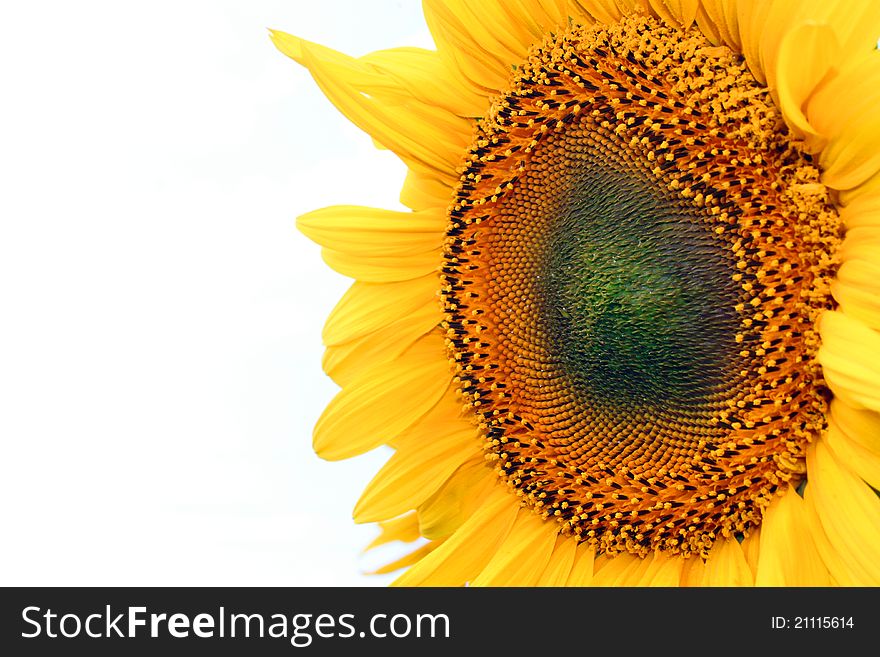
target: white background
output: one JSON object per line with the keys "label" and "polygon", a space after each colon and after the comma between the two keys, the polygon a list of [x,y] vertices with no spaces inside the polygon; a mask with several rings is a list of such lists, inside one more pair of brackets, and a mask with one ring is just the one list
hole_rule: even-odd
{"label": "white background", "polygon": [[281,29],[356,55],[401,44],[432,47],[417,0],[402,0],[96,1],[0,4],[0,436],[2,440],[0,585],[357,585],[386,585],[390,577],[366,577],[362,573],[398,555],[395,549],[359,554],[378,530],[353,524],[350,512],[364,486],[388,456],[381,450],[347,462],[324,463],[311,452],[311,427],[338,388],[320,371],[322,322],[350,281],[331,272],[321,261],[318,247],[294,230],[297,214],[341,202],[395,208],[404,169],[391,153],[378,151],[321,96],[308,74],[273,48],[266,28]]}

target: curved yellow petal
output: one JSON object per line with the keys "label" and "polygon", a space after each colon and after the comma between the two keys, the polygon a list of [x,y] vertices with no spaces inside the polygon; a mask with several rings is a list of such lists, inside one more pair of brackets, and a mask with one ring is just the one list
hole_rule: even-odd
{"label": "curved yellow petal", "polygon": [[705,561],[701,556],[691,555],[683,560],[683,563],[679,585],[682,587],[699,587],[703,586],[706,568]]}
{"label": "curved yellow petal", "polygon": [[876,108],[880,98],[880,51],[875,50],[851,64],[820,86],[808,100],[806,106],[806,115],[811,125],[827,139],[827,145],[820,154],[819,162],[823,170],[822,180],[830,187],[848,192],[847,198],[877,177],[879,167],[876,152],[880,130],[877,120]]}
{"label": "curved yellow petal", "polygon": [[550,559],[561,526],[553,520],[545,520],[529,509],[522,509],[507,536],[490,560],[480,573],[472,582],[472,586],[534,586],[538,580]]}
{"label": "curved yellow petal", "polygon": [[880,335],[861,322],[841,312],[835,311],[827,311],[821,316],[819,326],[822,342],[817,357],[823,368],[824,376],[834,394],[855,406],[876,410],[880,410]]}
{"label": "curved yellow petal", "polygon": [[[856,586],[880,586],[880,497],[854,473],[841,463],[824,441],[820,440],[807,450],[807,465],[809,480],[806,497],[807,503],[813,505],[828,542],[833,550],[833,554],[823,554],[823,560],[834,577],[839,580],[838,572],[843,571],[851,575]],[[842,569],[838,562],[846,565]]]}
{"label": "curved yellow petal", "polygon": [[[313,446],[318,455],[328,460],[344,459],[370,450],[391,440],[429,411],[450,385],[451,377],[442,339],[439,335],[427,335],[396,359],[364,371],[338,394],[327,406],[315,426],[313,437]],[[406,399],[407,404],[401,404],[400,399]]]}
{"label": "curved yellow petal", "polygon": [[455,533],[470,517],[482,501],[487,492],[492,490],[498,485],[498,476],[479,458],[465,463],[430,497],[418,509],[420,531],[423,536],[432,540],[443,540]]}
{"label": "curved yellow petal", "polygon": [[841,47],[837,67],[843,70],[875,49],[878,37],[878,25],[880,25],[880,5],[874,0],[812,0],[798,7],[802,13],[799,21],[821,23],[831,27]]}
{"label": "curved yellow petal", "polygon": [[453,17],[458,21],[471,39],[490,54],[498,61],[502,70],[507,71],[511,65],[519,63],[526,58],[529,46],[533,43],[534,37],[527,29],[523,29],[522,22],[507,12],[498,0],[483,0],[479,3],[466,0],[443,0],[444,9],[449,15],[446,19],[451,21]]}
{"label": "curved yellow petal", "polygon": [[838,195],[839,201],[839,205],[845,208],[862,199],[875,197],[880,194],[880,175],[875,175],[859,186],[855,188],[847,190],[841,190]]}
{"label": "curved yellow petal", "polygon": [[416,512],[410,512],[395,518],[377,523],[380,532],[364,549],[365,552],[385,544],[395,541],[408,542],[412,542],[420,538],[418,519]]}
{"label": "curved yellow petal", "polygon": [[749,69],[759,83],[763,84],[767,82],[762,56],[762,36],[767,23],[767,16],[773,3],[769,2],[736,2],[736,8],[737,12],[736,21],[739,31],[741,50]]}
{"label": "curved yellow petal", "polygon": [[[799,29],[803,25],[815,24],[829,26],[840,48],[832,66],[837,69],[843,62],[842,57],[852,58],[857,52],[866,53],[877,43],[876,27],[880,14],[877,10],[877,3],[872,0],[852,0],[845,3],[825,0],[775,0],[770,2],[739,3],[740,7],[749,3],[757,6],[743,8],[754,16],[764,12],[761,23],[752,25],[752,46],[756,37],[758,41],[760,68],[768,87],[774,95],[780,82],[780,75],[791,70],[782,71],[777,67],[780,50],[790,31]],[[742,44],[746,50],[745,38]]]}
{"label": "curved yellow petal", "polygon": [[407,94],[427,105],[440,107],[460,117],[468,117],[473,118],[483,116],[489,108],[486,96],[474,92],[471,86],[463,81],[456,70],[451,68],[436,51],[408,47],[377,51],[363,56],[360,60],[374,67],[396,84],[390,91],[394,92],[395,88],[406,90]]}
{"label": "curved yellow petal", "polygon": [[819,518],[810,489],[809,483],[804,491],[804,516],[809,528],[809,533],[829,573],[833,586],[856,586],[859,578],[846,561],[839,558],[836,550],[829,540],[825,530]]}
{"label": "curved yellow petal", "polygon": [[604,556],[596,559],[593,576],[590,586],[597,587],[636,586],[641,585],[641,579],[650,564],[652,557],[643,558],[627,553],[621,553],[610,557]]}
{"label": "curved yellow petal", "polygon": [[828,586],[832,582],[811,533],[803,501],[792,486],[788,486],[784,494],[776,498],[765,511],[761,527],[759,560],[755,581],[755,586]]}
{"label": "curved yellow petal", "polygon": [[615,0],[575,0],[574,4],[577,8],[579,14],[590,17],[592,20],[609,25],[620,20],[626,10],[621,11],[621,8]]}
{"label": "curved yellow petal", "polygon": [[442,246],[446,228],[447,218],[442,210],[415,212],[402,212],[359,206],[342,206],[326,207],[297,217],[297,227],[302,233],[321,246],[336,251],[368,257],[405,256],[430,252]]}
{"label": "curved yellow petal", "polygon": [[549,561],[535,584],[539,587],[558,587],[565,586],[571,574],[577,554],[578,542],[574,536],[564,536],[560,534],[557,538]]}
{"label": "curved yellow petal", "polygon": [[[571,15],[571,0],[526,0],[525,4],[529,5],[530,13],[538,22],[541,28],[542,33],[552,31],[560,26],[566,26]],[[503,4],[507,4],[504,0],[500,0]]]}
{"label": "curved yellow petal", "polygon": [[390,256],[369,256],[355,255],[329,249],[322,249],[322,258],[327,265],[338,273],[362,281],[374,283],[384,283],[410,280],[428,275],[433,272],[439,272],[443,258],[442,250],[411,255],[388,257]]}
{"label": "curved yellow petal", "polygon": [[[863,193],[842,207],[839,211],[841,221],[849,232],[858,229],[866,228],[875,230],[880,229],[880,189],[875,193]],[[849,242],[845,240],[844,247]]]}
{"label": "curved yellow petal", "polygon": [[[845,126],[832,138],[820,154],[819,163],[823,170],[822,181],[831,188],[839,190],[846,190],[857,188],[880,172],[880,118],[875,107],[853,118],[853,122]],[[880,84],[880,76],[875,76],[875,82]]]}
{"label": "curved yellow petal", "polygon": [[738,586],[754,586],[754,577],[746,559],[740,543],[735,539],[718,538],[715,542],[706,560],[702,583],[703,586],[725,587]]}
{"label": "curved yellow petal", "polygon": [[366,93],[375,87],[386,88],[392,81],[378,69],[366,63],[333,50],[284,33],[273,32],[272,37],[277,47],[307,68],[325,95],[345,116],[382,146],[396,153],[411,167],[438,176],[452,186],[457,178],[456,169],[471,137],[472,127],[471,122],[442,108],[415,101],[405,104],[389,102]]}
{"label": "curved yellow petal", "polygon": [[698,26],[700,31],[713,46],[728,45],[719,27],[708,15],[702,3],[698,5],[695,21]]}
{"label": "curved yellow petal", "polygon": [[584,542],[578,544],[575,551],[574,561],[565,586],[576,587],[585,587],[591,585],[594,570],[595,554],[595,549]]}
{"label": "curved yellow petal", "polygon": [[845,70],[840,71],[817,90],[807,104],[807,116],[811,123],[823,134],[835,135],[852,123],[855,116],[863,115],[875,106],[880,92],[877,88],[878,68],[880,64],[880,52],[876,51],[849,64]]}
{"label": "curved yellow petal", "polygon": [[753,577],[757,575],[758,564],[760,549],[761,525],[752,529],[747,536],[744,537],[741,543],[741,547],[745,558]]}
{"label": "curved yellow petal", "polygon": [[398,559],[372,571],[366,574],[375,575],[388,574],[417,563],[437,548],[439,545],[433,542],[429,542]]}
{"label": "curved yellow petal", "polygon": [[831,282],[831,291],[841,311],[861,321],[874,330],[880,330],[880,245],[874,248],[863,248],[862,251],[875,251],[876,258],[848,258],[838,269],[836,278]]}
{"label": "curved yellow petal", "polygon": [[338,345],[367,335],[390,325],[408,314],[417,312],[427,307],[439,309],[438,292],[439,287],[437,275],[432,274],[407,281],[386,283],[372,283],[356,281],[343,296],[331,312],[323,328],[322,336],[325,346]]}
{"label": "curved yellow petal", "polygon": [[485,497],[476,512],[447,539],[434,550],[401,575],[392,585],[399,586],[462,586],[471,581],[478,575],[493,556],[508,534],[519,511],[519,504],[516,498],[502,486],[498,485]]}
{"label": "curved yellow petal", "polygon": [[427,24],[437,47],[438,52],[470,82],[474,91],[483,94],[488,98],[506,87],[514,61],[510,61],[501,53],[500,44],[491,40],[485,44],[480,42],[481,35],[485,38],[478,26],[469,20],[469,15],[461,16],[457,15],[455,10],[461,8],[461,3],[448,3],[442,0],[423,0],[423,10]]}
{"label": "curved yellow petal", "polygon": [[674,25],[684,29],[688,28],[695,22],[700,0],[649,0],[651,8],[658,16],[671,25]]}
{"label": "curved yellow petal", "polygon": [[820,134],[810,123],[806,116],[806,106],[814,91],[830,73],[837,59],[840,48],[833,30],[829,25],[805,24],[796,27],[785,35],[779,48],[777,64],[777,86],[779,101],[779,107],[785,120],[795,135],[808,140],[807,144],[813,153],[819,150],[826,144]]}
{"label": "curved yellow petal", "polygon": [[[869,262],[874,262],[880,252],[880,225],[872,225],[873,216],[862,212],[860,217],[862,224],[848,229],[845,237],[837,253],[843,263],[852,260],[865,260]],[[848,215],[848,219],[854,218]]]}
{"label": "curved yellow petal", "polygon": [[700,7],[697,17],[697,21],[704,33],[708,33],[705,27],[706,21],[710,22],[717,32],[721,42],[738,52],[742,51],[738,20],[737,3],[731,0],[701,0]]}
{"label": "curved yellow petal", "polygon": [[650,563],[641,578],[640,582],[633,585],[639,586],[662,587],[678,587],[681,578],[685,560],[678,555],[672,555],[658,551],[654,553]]}
{"label": "curved yellow petal", "polygon": [[412,511],[401,516],[378,523],[379,533],[364,549],[365,552],[394,541],[399,541],[403,543],[411,543],[421,537],[419,533],[419,519],[415,512]]}
{"label": "curved yellow petal", "polygon": [[453,197],[453,190],[447,184],[436,178],[419,174],[409,169],[406,176],[400,195],[400,203],[416,211],[427,210],[443,210],[445,219],[445,211]]}
{"label": "curved yellow petal", "polygon": [[383,362],[387,362],[396,358],[419,339],[438,326],[442,318],[439,307],[433,303],[429,303],[378,330],[341,344],[327,347],[322,359],[322,368],[339,386],[344,387],[358,376],[359,372]]}
{"label": "curved yellow petal", "polygon": [[832,400],[829,427],[825,440],[828,445],[840,459],[844,463],[876,490],[880,490],[880,413],[868,410],[855,409],[838,399]]}
{"label": "curved yellow petal", "polygon": [[372,522],[394,517],[417,507],[443,484],[463,462],[481,454],[480,443],[475,426],[445,434],[441,433],[421,443],[408,441],[396,451],[366,487],[355,507],[353,515],[356,522]]}

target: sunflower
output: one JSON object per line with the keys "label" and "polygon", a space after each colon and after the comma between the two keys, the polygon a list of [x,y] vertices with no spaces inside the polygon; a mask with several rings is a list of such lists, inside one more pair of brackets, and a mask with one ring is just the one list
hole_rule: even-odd
{"label": "sunflower", "polygon": [[346,116],[409,167],[400,198],[408,213],[342,205],[299,216],[298,229],[320,245],[330,267],[356,280],[326,321],[324,371],[342,388],[314,426],[314,448],[323,459],[345,459],[387,444],[395,451],[355,504],[354,521],[380,523],[378,543],[424,540],[384,572],[402,571],[395,583],[404,586],[880,585],[880,75],[880,3],[872,1],[665,0],[424,0],[424,13],[437,50],[398,48],[354,58],[279,31],[271,34],[276,47],[308,69],[321,89]]}

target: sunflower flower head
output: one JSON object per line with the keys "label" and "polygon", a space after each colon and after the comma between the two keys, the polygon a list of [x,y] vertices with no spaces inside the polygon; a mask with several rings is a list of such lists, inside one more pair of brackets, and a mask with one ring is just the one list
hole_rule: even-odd
{"label": "sunflower flower head", "polygon": [[400,198],[410,213],[338,205],[299,217],[298,228],[321,245],[328,265],[356,280],[326,321],[324,369],[342,388],[315,425],[314,448],[324,459],[348,458],[386,443],[395,451],[355,505],[355,521],[381,524],[376,542],[426,540],[384,571],[402,570],[399,585],[876,585],[880,583],[880,123],[876,109],[880,96],[880,7],[874,2],[524,0],[520,3],[425,0],[423,8],[437,48],[384,50],[356,59],[280,32],[271,33],[277,48],[308,68],[325,94],[348,118],[401,158],[410,169]]}

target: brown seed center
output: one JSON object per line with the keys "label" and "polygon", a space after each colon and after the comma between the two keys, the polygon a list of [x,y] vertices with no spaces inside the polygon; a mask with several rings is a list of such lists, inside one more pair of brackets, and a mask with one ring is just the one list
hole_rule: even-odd
{"label": "brown seed center", "polygon": [[828,396],[814,357],[818,342],[814,320],[832,303],[828,288],[840,234],[839,220],[810,160],[793,143],[769,97],[730,50],[711,47],[699,33],[680,31],[639,15],[604,29],[575,27],[537,47],[479,126],[450,216],[443,277],[448,347],[466,404],[476,416],[499,474],[538,512],[606,552],[705,552],[717,537],[748,532],[782,483],[802,479],[804,446],[824,428]]}

